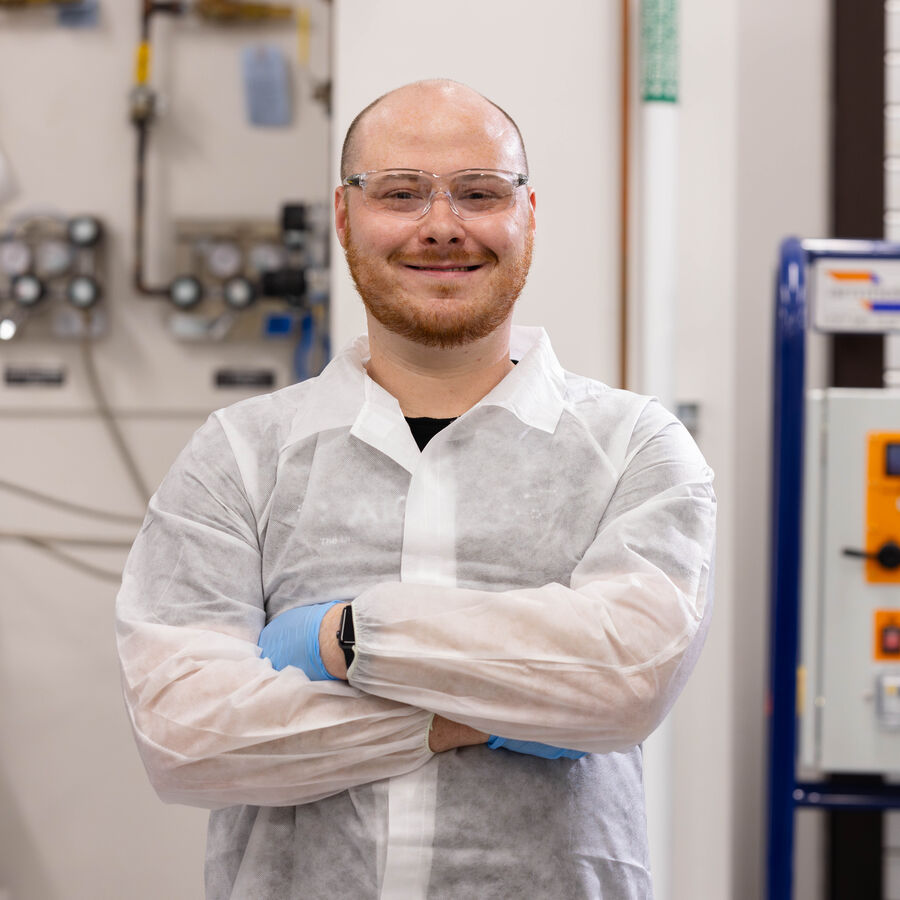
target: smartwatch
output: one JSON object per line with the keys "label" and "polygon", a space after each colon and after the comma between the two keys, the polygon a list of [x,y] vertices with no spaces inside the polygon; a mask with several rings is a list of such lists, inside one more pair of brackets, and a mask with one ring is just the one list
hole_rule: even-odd
{"label": "smartwatch", "polygon": [[352,613],[352,605],[349,604],[342,609],[339,628],[336,633],[337,641],[344,654],[347,668],[349,669],[354,659],[355,651],[355,638],[354,623]]}

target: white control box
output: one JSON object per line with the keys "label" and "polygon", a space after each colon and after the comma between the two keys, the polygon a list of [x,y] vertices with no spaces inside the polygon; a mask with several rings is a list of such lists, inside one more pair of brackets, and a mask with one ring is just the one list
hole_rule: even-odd
{"label": "white control box", "polygon": [[806,409],[800,656],[798,683],[801,763],[824,772],[900,773],[900,390],[832,389],[808,393]]}

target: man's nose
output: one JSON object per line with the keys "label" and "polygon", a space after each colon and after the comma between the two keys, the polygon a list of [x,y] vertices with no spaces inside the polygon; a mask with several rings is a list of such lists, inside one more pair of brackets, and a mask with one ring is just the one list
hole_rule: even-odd
{"label": "man's nose", "polygon": [[434,193],[428,210],[421,220],[420,231],[420,237],[428,243],[454,243],[462,241],[465,236],[465,230],[461,219],[457,213],[449,191],[441,190]]}

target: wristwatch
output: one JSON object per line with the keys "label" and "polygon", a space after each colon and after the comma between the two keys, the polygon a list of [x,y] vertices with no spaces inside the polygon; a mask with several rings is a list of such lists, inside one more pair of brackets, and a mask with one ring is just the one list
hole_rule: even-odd
{"label": "wristwatch", "polygon": [[337,641],[344,654],[347,668],[349,669],[354,659],[355,649],[355,638],[354,623],[352,613],[352,605],[349,604],[342,609],[339,628],[336,633]]}

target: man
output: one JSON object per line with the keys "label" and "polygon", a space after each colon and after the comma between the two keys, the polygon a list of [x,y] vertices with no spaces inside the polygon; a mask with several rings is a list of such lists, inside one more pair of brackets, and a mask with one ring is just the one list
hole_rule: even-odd
{"label": "man", "polygon": [[127,565],[118,604],[118,632],[126,697],[145,766],[163,799],[211,807],[206,876],[210,898],[646,898],[650,895],[639,744],[664,717],[694,665],[708,621],[714,506],[710,471],[681,425],[653,401],[567,373],[559,366],[543,331],[511,327],[512,309],[528,272],[535,224],[535,198],[519,131],[506,113],[467,87],[434,80],[400,88],[366,108],[349,130],[335,202],[336,229],[367,312],[368,334],[341,352],[318,378],[217,412],[197,434],[156,493]]}

